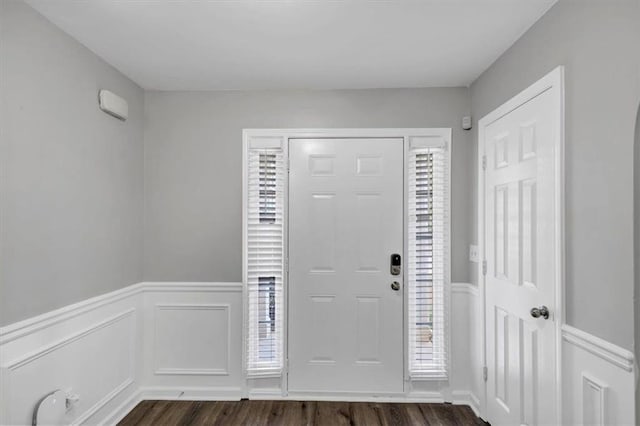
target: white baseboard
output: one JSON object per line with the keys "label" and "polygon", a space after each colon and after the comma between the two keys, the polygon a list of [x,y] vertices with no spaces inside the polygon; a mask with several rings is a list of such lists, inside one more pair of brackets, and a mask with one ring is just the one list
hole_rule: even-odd
{"label": "white baseboard", "polygon": [[186,388],[185,387],[174,386],[170,387],[142,387],[140,390],[141,400],[175,400],[198,401],[239,401],[242,397],[242,391],[241,387],[230,388],[212,387]]}
{"label": "white baseboard", "polygon": [[380,394],[372,395],[367,393],[351,392],[333,392],[293,391],[280,398],[273,399],[294,400],[327,401],[354,402],[424,402],[444,402],[444,396],[439,392],[415,392],[407,394]]}
{"label": "white baseboard", "polygon": [[[79,425],[86,423],[108,404],[113,401],[122,394],[130,388],[132,388],[135,383],[133,379],[129,378],[106,395],[100,400],[92,407],[74,420],[73,423]],[[134,392],[130,392],[132,396],[135,396],[137,392],[133,391]]]}
{"label": "white baseboard", "polygon": [[481,417],[480,412],[480,401],[478,397],[474,393],[470,391],[453,391],[452,394],[453,401],[452,402],[453,404],[462,405],[467,405],[472,409],[476,416]]}
{"label": "white baseboard", "polygon": [[282,389],[278,388],[258,388],[256,389],[250,389],[248,392],[248,398],[252,400],[277,400],[284,399],[286,395],[283,395]]}
{"label": "white baseboard", "polygon": [[141,402],[144,400],[140,391],[140,389],[133,393],[102,420],[99,424],[102,425],[115,425],[119,422],[137,406]]}

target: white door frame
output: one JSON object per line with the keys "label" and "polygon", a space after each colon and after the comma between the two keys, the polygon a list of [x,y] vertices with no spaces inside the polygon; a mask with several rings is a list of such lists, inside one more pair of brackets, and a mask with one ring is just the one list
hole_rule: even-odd
{"label": "white door frame", "polygon": [[[408,225],[407,221],[408,177],[407,165],[411,141],[427,138],[440,138],[445,140],[451,152],[452,146],[452,128],[328,128],[324,129],[243,129],[243,177],[246,181],[247,171],[245,161],[249,140],[256,138],[275,138],[282,142],[284,159],[288,169],[289,159],[288,148],[290,139],[313,138],[325,139],[338,138],[403,138],[403,144],[403,278],[405,285],[408,281],[407,265],[408,253]],[[289,323],[288,319],[289,303],[288,284],[289,286],[288,267],[289,225],[288,221],[289,197],[289,177],[287,172],[285,186],[285,214],[284,249],[286,254],[285,265],[285,278],[283,282],[283,297],[285,308],[283,314],[284,330],[283,337],[284,345],[283,352],[285,357],[282,371],[282,375],[266,375],[264,379],[271,380],[279,378],[283,397],[288,397],[288,385],[287,381],[288,371],[288,337]],[[403,291],[403,337],[404,391],[405,395],[411,391],[406,385],[410,380],[407,361],[408,345],[408,291]],[[243,185],[243,282],[246,283],[247,272],[246,255],[246,213],[247,197],[245,185]],[[247,287],[243,284],[243,340],[242,361],[243,369],[246,364],[246,333],[248,320],[245,303],[247,299]],[[259,379],[255,377],[246,377],[246,370],[242,372],[245,377],[243,388],[243,395],[250,395],[248,380]],[[448,365],[451,365],[450,329],[446,332]],[[451,168],[452,154],[448,158],[449,183],[451,180]],[[448,229],[449,241],[446,245],[450,251],[451,225],[449,220]],[[447,276],[451,277],[451,262],[449,257]],[[448,306],[446,312],[450,315],[451,310]],[[353,398],[345,397],[344,400],[353,400]],[[450,205],[446,208],[450,212]]]}
{"label": "white door frame", "polygon": [[[565,257],[564,214],[565,195],[564,172],[564,67],[560,65],[539,80],[478,121],[478,245],[481,262],[478,263],[478,280],[482,298],[482,333],[483,355],[482,365],[486,367],[487,351],[486,330],[486,291],[484,270],[486,270],[485,235],[485,181],[484,177],[485,147],[485,129],[492,123],[525,103],[550,89],[555,89],[555,101],[559,117],[554,133],[556,155],[555,160],[555,176],[556,190],[555,209],[556,263],[557,267],[555,296],[556,300],[555,320],[556,338],[556,353],[555,360],[556,368],[557,424],[562,424],[562,338],[561,329],[565,321]],[[482,415],[486,420],[487,408],[487,385],[485,379],[484,393],[481,406]]]}

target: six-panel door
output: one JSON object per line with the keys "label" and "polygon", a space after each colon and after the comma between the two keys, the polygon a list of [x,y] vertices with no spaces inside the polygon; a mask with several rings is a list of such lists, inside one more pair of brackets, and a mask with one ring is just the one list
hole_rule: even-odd
{"label": "six-panel door", "polygon": [[[385,138],[371,139],[353,138],[348,139],[291,139],[289,145],[290,160],[289,217],[289,322],[288,348],[289,368],[288,387],[290,392],[335,393],[401,393],[403,389],[403,275],[393,276],[390,272],[390,255],[403,253],[403,138]],[[396,280],[400,285],[398,290],[393,290],[391,285]]]}
{"label": "six-panel door", "polygon": [[[486,290],[487,358],[488,375],[487,390],[487,418],[494,425],[547,425],[556,423],[556,349],[555,320],[556,256],[556,137],[555,97],[547,90],[487,126],[485,132],[486,167],[485,178],[485,244],[487,267],[485,280]],[[552,312],[549,319],[531,317],[531,308],[545,306]]]}

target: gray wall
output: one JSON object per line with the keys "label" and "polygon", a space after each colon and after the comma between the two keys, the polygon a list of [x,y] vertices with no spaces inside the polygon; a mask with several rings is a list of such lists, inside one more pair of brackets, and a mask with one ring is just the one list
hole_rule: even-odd
{"label": "gray wall", "polygon": [[468,281],[468,250],[471,203],[469,189],[471,180],[471,134],[460,129],[461,116],[469,114],[469,97],[467,88],[438,89],[360,90],[346,91],[181,92],[147,92],[145,114],[145,280],[212,281],[241,281],[242,128],[305,128],[367,127],[453,127],[452,186],[453,190],[452,211],[453,281]]}
{"label": "gray wall", "polygon": [[[634,320],[635,328],[635,352],[636,364],[640,358],[640,107],[639,105],[636,119],[634,153],[634,246],[635,258],[634,266],[635,276],[634,309],[635,316]],[[636,419],[640,419],[640,389],[636,391]]]}
{"label": "gray wall", "polygon": [[[142,280],[143,145],[142,124],[144,94],[141,89],[22,2],[1,0],[0,7],[0,114],[2,118],[0,140],[0,325],[4,325],[137,282]],[[102,113],[97,106],[97,93],[99,88],[109,88],[129,101],[130,119],[124,123]]]}
{"label": "gray wall", "polygon": [[560,64],[566,66],[566,303],[569,324],[629,349],[633,348],[633,147],[635,119],[640,93],[639,71],[640,49],[638,0],[561,0],[483,74],[471,87],[472,111],[475,118],[480,118]]}

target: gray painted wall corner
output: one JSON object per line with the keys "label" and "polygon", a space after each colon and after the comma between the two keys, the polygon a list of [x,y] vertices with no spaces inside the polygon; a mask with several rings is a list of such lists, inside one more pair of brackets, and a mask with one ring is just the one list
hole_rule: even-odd
{"label": "gray painted wall corner", "polygon": [[[143,159],[143,90],[116,70],[21,1],[8,0],[0,2],[0,113],[3,123],[0,139],[0,260],[0,325],[5,325],[138,282],[142,281]],[[130,118],[124,123],[98,110],[97,95],[100,88],[108,88],[129,101]]]}

